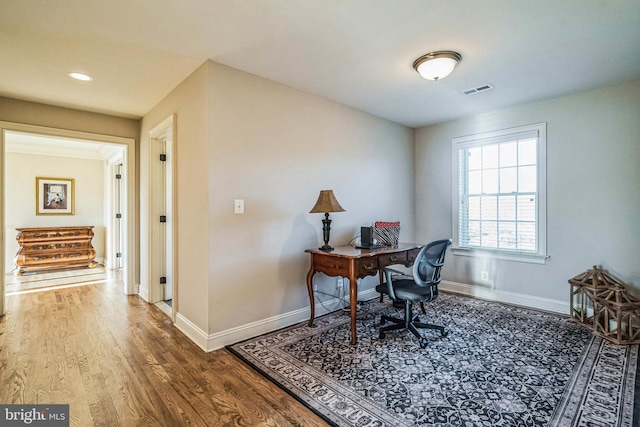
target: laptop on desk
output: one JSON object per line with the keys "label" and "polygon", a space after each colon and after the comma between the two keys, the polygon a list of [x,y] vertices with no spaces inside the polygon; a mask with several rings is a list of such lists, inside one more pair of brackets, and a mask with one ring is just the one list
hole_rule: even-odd
{"label": "laptop on desk", "polygon": [[361,241],[360,245],[356,245],[356,249],[373,249],[386,248],[388,245],[378,244],[374,243],[373,232],[373,227],[361,227],[361,231],[360,238],[361,236]]}

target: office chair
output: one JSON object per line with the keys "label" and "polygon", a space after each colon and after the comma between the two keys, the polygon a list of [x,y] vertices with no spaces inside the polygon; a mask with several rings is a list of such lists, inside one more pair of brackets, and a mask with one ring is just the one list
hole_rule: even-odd
{"label": "office chair", "polygon": [[[418,329],[423,328],[439,330],[441,337],[447,337],[445,327],[426,323],[418,322],[418,314],[413,314],[412,307],[413,303],[434,301],[438,294],[438,285],[441,280],[440,272],[443,265],[447,248],[451,245],[451,239],[432,242],[423,247],[415,260],[412,271],[414,277],[409,278],[401,272],[390,268],[384,268],[386,280],[387,292],[394,302],[399,301],[404,303],[404,319],[382,315],[380,321],[379,338],[383,340],[386,332],[399,329],[407,329],[419,338],[420,348],[425,348],[428,340],[420,334]],[[387,321],[392,323],[391,325],[383,326]]]}

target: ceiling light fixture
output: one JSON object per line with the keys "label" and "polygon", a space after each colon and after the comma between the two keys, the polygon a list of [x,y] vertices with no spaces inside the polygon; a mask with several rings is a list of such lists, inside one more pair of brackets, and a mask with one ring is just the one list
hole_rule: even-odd
{"label": "ceiling light fixture", "polygon": [[423,78],[436,81],[446,77],[450,74],[461,59],[461,55],[459,53],[452,51],[438,51],[425,54],[414,61],[413,67]]}
{"label": "ceiling light fixture", "polygon": [[83,81],[91,81],[94,79],[93,78],[86,74],[75,72],[72,72],[68,73],[69,76],[75,79]]}

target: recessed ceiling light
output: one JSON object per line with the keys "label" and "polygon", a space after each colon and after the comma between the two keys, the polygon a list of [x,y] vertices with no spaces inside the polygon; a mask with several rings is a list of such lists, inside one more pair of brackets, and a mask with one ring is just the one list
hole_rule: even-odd
{"label": "recessed ceiling light", "polygon": [[71,72],[67,74],[69,75],[69,76],[75,79],[83,81],[91,81],[94,79],[88,75],[81,73],[75,72]]}

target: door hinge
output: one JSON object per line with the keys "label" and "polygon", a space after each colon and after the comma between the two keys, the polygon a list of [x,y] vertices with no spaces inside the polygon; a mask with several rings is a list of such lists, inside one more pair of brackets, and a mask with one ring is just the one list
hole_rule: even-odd
{"label": "door hinge", "polygon": [[166,161],[166,154],[160,154],[160,161],[164,161],[162,162]]}
{"label": "door hinge", "polygon": [[120,174],[116,174],[115,178],[118,179],[122,179],[122,175]]}
{"label": "door hinge", "polygon": [[162,276],[164,277],[160,277],[160,284],[166,284],[167,282],[166,277]]}
{"label": "door hinge", "polygon": [[116,252],[116,258],[120,258],[122,257],[122,253],[118,252],[117,254]]}
{"label": "door hinge", "polygon": [[160,222],[162,223],[166,223],[166,219],[167,220],[165,215],[161,215],[160,218]]}
{"label": "door hinge", "polygon": [[121,213],[117,213],[116,215],[116,219],[120,219],[122,218],[122,214]]}

